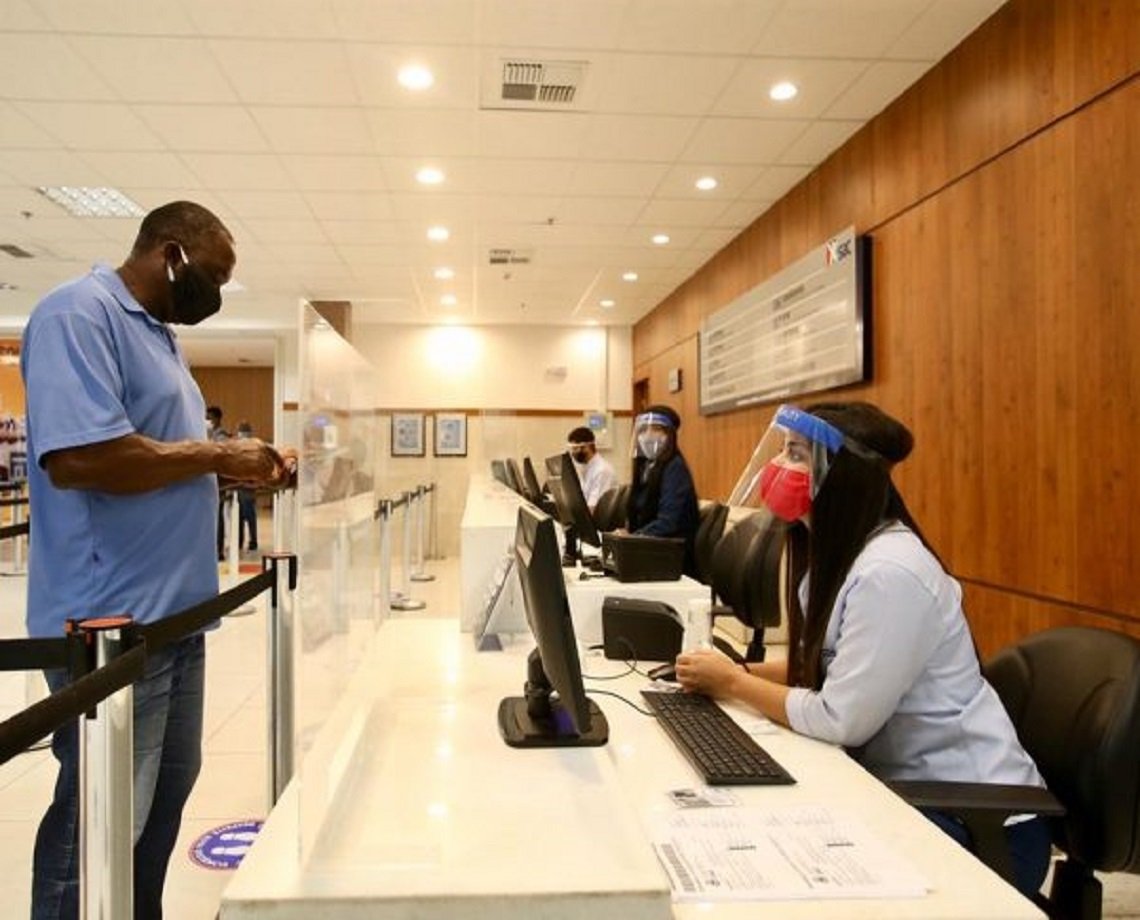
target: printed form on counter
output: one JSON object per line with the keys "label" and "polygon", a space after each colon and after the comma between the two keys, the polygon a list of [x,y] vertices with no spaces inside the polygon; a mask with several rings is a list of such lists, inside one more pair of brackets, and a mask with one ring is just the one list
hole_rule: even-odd
{"label": "printed form on counter", "polygon": [[928,887],[922,877],[905,861],[882,844],[860,822],[840,816],[821,806],[771,809],[746,807],[682,809],[652,817],[653,846],[669,877],[675,901],[782,900],[832,898],[908,898],[925,896]]}

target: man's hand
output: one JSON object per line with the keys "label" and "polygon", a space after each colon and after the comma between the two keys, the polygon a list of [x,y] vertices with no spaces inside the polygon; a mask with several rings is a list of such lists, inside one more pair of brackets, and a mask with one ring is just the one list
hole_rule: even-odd
{"label": "man's hand", "polygon": [[257,438],[242,438],[220,442],[223,451],[218,470],[218,475],[232,483],[252,487],[280,488],[287,485],[296,469],[296,451],[290,448],[284,449],[280,452]]}

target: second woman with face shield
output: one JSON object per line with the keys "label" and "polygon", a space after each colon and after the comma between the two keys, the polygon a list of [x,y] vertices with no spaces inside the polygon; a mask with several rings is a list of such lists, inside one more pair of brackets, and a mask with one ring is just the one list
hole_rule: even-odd
{"label": "second woman with face shield", "polygon": [[680,537],[686,540],[685,571],[691,574],[693,570],[693,542],[698,524],[698,503],[691,473],[677,445],[677,432],[681,423],[679,415],[669,406],[656,405],[648,408],[635,418],[632,442],[632,472],[627,514],[628,518],[627,530],[631,533],[662,537]]}

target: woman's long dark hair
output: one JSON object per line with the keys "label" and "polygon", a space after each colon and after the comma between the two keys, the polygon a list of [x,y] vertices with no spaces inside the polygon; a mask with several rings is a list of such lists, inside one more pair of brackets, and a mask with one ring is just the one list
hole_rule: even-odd
{"label": "woman's long dark hair", "polygon": [[[823,683],[822,646],[833,604],[846,575],[871,535],[887,523],[900,521],[926,542],[890,478],[890,467],[910,454],[914,439],[904,426],[869,403],[820,403],[805,410],[835,426],[850,440],[831,457],[828,471],[812,503],[810,530],[800,521],[788,529],[789,576],[786,597],[789,614],[789,647],[788,684],[818,690]],[[809,576],[808,609],[802,610],[797,589],[805,573]]]}

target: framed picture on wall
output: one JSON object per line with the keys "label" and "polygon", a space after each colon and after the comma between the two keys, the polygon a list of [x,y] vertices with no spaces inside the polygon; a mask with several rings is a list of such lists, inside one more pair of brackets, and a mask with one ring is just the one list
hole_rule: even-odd
{"label": "framed picture on wall", "polygon": [[425,453],[425,417],[423,413],[393,413],[391,419],[391,456],[396,457],[422,457]]}
{"label": "framed picture on wall", "polygon": [[434,443],[434,455],[440,457],[450,456],[457,457],[465,457],[467,453],[467,420],[465,414],[457,413],[442,413],[435,416]]}

